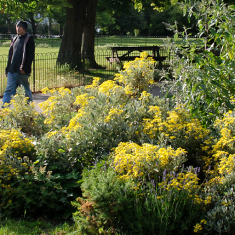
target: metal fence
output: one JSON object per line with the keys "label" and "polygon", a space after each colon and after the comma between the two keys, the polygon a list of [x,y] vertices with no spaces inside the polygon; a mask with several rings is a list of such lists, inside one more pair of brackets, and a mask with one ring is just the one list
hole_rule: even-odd
{"label": "metal fence", "polygon": [[[89,84],[92,82],[93,77],[99,77],[103,80],[112,79],[114,78],[114,74],[118,71],[118,64],[114,63],[109,63],[106,58],[111,56],[111,49],[101,50],[96,50],[95,55],[96,62],[100,65],[100,69],[89,69],[89,65],[88,67],[86,60],[82,55],[82,69],[78,71],[70,69],[68,65],[58,66],[57,59],[58,53],[39,53],[35,54],[35,59],[32,66],[32,72],[29,80],[31,85],[31,90],[34,92],[38,92],[42,89],[46,87],[52,88],[59,87],[72,87]],[[7,62],[8,56],[3,54],[0,58],[0,96],[2,96],[5,90],[7,79],[5,75],[5,69]],[[170,56],[166,49],[162,47],[160,51],[161,56],[167,56],[167,60],[163,62],[163,66],[167,66]],[[132,56],[138,56],[141,54],[138,52],[132,52]],[[125,53],[124,51],[120,52],[120,56]],[[151,55],[152,51],[146,52]]]}
{"label": "metal fence", "polygon": [[[164,44],[164,39],[168,38],[170,36],[134,36],[116,35],[110,36],[112,35],[101,35],[97,34],[95,37],[95,46],[100,47],[98,46],[111,45],[127,46],[132,45],[140,46],[155,45]],[[40,35],[36,34],[38,35],[34,35],[36,46],[41,46],[56,47],[60,47],[60,44],[63,36],[61,35]],[[9,41],[16,35],[14,34],[0,34],[0,47],[3,46],[7,46],[7,42],[11,42]]]}

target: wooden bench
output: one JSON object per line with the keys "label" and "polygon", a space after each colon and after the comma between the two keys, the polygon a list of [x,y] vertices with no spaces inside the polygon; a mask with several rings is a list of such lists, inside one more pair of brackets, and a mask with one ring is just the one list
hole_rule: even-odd
{"label": "wooden bench", "polygon": [[[111,47],[111,51],[112,51],[111,57],[106,57],[107,61],[111,63],[115,63],[113,62],[119,63],[123,61],[129,61],[133,60],[137,57],[140,57],[131,55],[130,54],[135,51],[141,52],[146,51],[151,51],[152,53],[153,54],[148,56],[150,56],[156,61],[158,61],[160,66],[162,67],[162,61],[166,60],[167,56],[160,56],[160,47],[156,46],[143,46],[137,47]],[[118,53],[119,51],[125,52],[123,55],[119,56]]]}

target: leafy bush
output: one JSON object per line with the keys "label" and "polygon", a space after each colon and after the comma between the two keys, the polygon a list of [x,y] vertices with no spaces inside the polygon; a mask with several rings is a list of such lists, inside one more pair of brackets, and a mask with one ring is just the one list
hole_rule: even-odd
{"label": "leafy bush", "polygon": [[[78,199],[79,203],[74,204],[79,208],[74,217],[83,233],[92,234],[122,233],[127,234],[191,234],[192,232],[206,234],[232,234],[234,227],[234,129],[234,111],[230,111],[234,109],[234,45],[233,41],[234,29],[234,6],[227,7],[222,1],[188,1],[183,6],[189,17],[193,15],[198,21],[199,30],[198,39],[194,41],[188,40],[187,29],[183,33],[177,32],[177,27],[172,27],[175,31],[175,37],[170,47],[179,52],[178,57],[172,60],[171,75],[172,80],[166,82],[171,93],[170,103],[166,105],[167,101],[159,106],[150,104],[148,93],[141,92],[142,87],[134,84],[136,80],[131,78],[134,73],[136,78],[145,76],[137,72],[137,61],[126,65],[125,70],[116,76],[116,80],[125,85],[124,91],[131,97],[140,97],[143,106],[147,107],[145,117],[141,116],[143,120],[139,126],[137,138],[125,141],[116,146],[107,165],[107,170],[96,168],[84,174],[82,186],[84,198]],[[175,157],[166,158],[163,153],[158,155],[158,151],[163,148],[172,150],[171,155],[179,148],[185,149],[181,152],[187,151],[187,155],[179,155],[179,162],[174,163]],[[117,107],[110,109],[106,121],[121,119],[125,113],[126,106]],[[127,198],[123,199],[123,194],[117,189],[125,187],[127,182],[135,184],[128,189]],[[179,48],[176,42],[179,34],[183,36],[182,44]],[[184,164],[193,165],[185,170],[181,164],[185,161],[185,157],[188,161]],[[169,167],[168,171],[163,171],[164,167]],[[111,187],[117,182],[120,186]],[[160,164],[167,158],[166,164]],[[119,205],[119,200],[123,202],[123,206]],[[138,89],[133,93],[132,88]],[[84,222],[87,215],[89,219]],[[124,207],[126,212],[121,212]],[[199,165],[203,168],[195,168]],[[172,169],[174,165],[176,169]]]}
{"label": "leafy bush", "polygon": [[0,157],[0,188],[1,202],[0,217],[12,216],[19,217],[24,215],[27,216],[64,217],[70,216],[73,209],[70,204],[70,200],[74,200],[79,194],[79,190],[72,191],[79,186],[76,182],[80,178],[78,173],[69,162],[69,158],[59,158],[59,156],[48,159],[46,155],[40,155],[39,145],[41,136],[47,133],[49,129],[42,123],[45,119],[42,115],[36,112],[34,108],[34,103],[28,104],[27,100],[22,93],[22,89],[18,89],[18,94],[12,99],[10,107],[1,110],[0,124],[2,128],[0,135],[0,144],[1,148]]}
{"label": "leafy bush", "polygon": [[134,192],[132,189],[134,184],[130,181],[125,182],[125,181],[117,177],[117,174],[110,168],[104,170],[105,166],[99,166],[93,170],[84,172],[83,175],[83,182],[82,187],[84,191],[83,197],[77,198],[76,202],[73,202],[73,205],[79,209],[75,212],[73,217],[78,226],[79,230],[81,234],[110,234],[116,227],[115,225],[119,224],[120,227],[125,226],[125,224],[119,223],[120,215],[124,215],[128,208],[134,200]]}
{"label": "leafy bush", "polygon": [[77,182],[80,178],[83,168],[91,165],[93,161],[101,158],[110,152],[112,148],[117,146],[119,142],[132,140],[140,143],[141,139],[140,133],[142,127],[141,123],[146,114],[149,104],[167,105],[158,98],[144,96],[139,100],[126,94],[124,87],[114,81],[109,81],[99,84],[99,79],[95,78],[91,85],[72,89],[61,88],[50,90],[45,88],[44,92],[50,92],[50,99],[41,105],[44,113],[38,114],[34,108],[34,103],[28,103],[21,88],[13,99],[10,106],[1,110],[0,123],[2,128],[1,135],[1,173],[0,177],[1,201],[1,217],[14,216],[19,217],[25,214],[26,216],[65,217],[70,216],[73,209],[69,203],[80,195],[80,191]]}
{"label": "leafy bush", "polygon": [[46,43],[39,43],[41,44],[37,44],[36,47],[42,48],[46,48],[50,47],[50,45]]}
{"label": "leafy bush", "polygon": [[116,147],[112,156],[115,171],[122,175],[122,178],[130,178],[145,177],[149,174],[160,175],[166,170],[170,172],[171,171],[176,171],[186,160],[186,151],[180,148],[175,151],[170,147],[166,148],[159,148],[161,147],[145,143],[141,146],[134,143],[120,143],[117,148]]}
{"label": "leafy bush", "polygon": [[[167,107],[166,103],[158,98],[148,94],[143,93],[140,99],[134,99],[125,93],[125,89],[114,81],[109,80],[99,85],[99,79],[95,78],[92,84],[87,86],[73,89],[65,95],[63,90],[59,90],[54,93],[47,102],[40,106],[45,110],[44,112],[47,116],[45,123],[52,130],[42,137],[40,142],[42,150],[47,149],[46,154],[49,156],[61,155],[58,151],[63,152],[64,156],[69,156],[85,166],[90,165],[93,160],[102,158],[103,155],[109,154],[110,150],[118,145],[122,141],[134,141],[140,144],[142,137],[140,134],[142,131],[142,119],[148,116],[147,112],[149,104],[157,104]],[[62,111],[64,104],[67,107]],[[60,100],[63,98],[62,103]],[[44,155],[45,153],[39,153]]]}
{"label": "leafy bush", "polygon": [[18,94],[11,99],[11,106],[5,107],[5,108],[1,110],[0,124],[2,129],[4,129],[8,130],[12,128],[19,129],[26,135],[28,136],[32,136],[39,137],[47,132],[49,130],[43,125],[44,119],[44,117],[35,110],[35,104],[31,102],[29,104],[28,100],[27,96],[26,98],[23,92],[23,88],[18,88],[17,91]]}
{"label": "leafy bush", "polygon": [[1,45],[3,47],[10,47],[11,43],[11,41],[5,41],[7,42],[2,42]]}
{"label": "leafy bush", "polygon": [[[224,112],[234,108],[230,98],[235,95],[234,84],[234,48],[233,38],[234,32],[234,6],[227,6],[222,1],[208,0],[201,1],[187,1],[187,3],[182,5],[185,13],[189,17],[196,17],[198,28],[198,32],[196,40],[189,40],[187,29],[183,32],[179,32],[175,25],[171,28],[175,33],[174,39],[169,46],[174,52],[178,51],[179,57],[172,60],[172,65],[170,71],[172,72],[171,76],[175,79],[167,81],[168,89],[172,94],[176,104],[181,103],[186,104],[191,111],[192,115],[203,121],[204,125],[208,126],[212,124],[214,120]],[[177,42],[178,36],[184,37],[180,46]]]}
{"label": "leafy bush", "polygon": [[151,118],[144,120],[144,131],[150,138],[154,139],[157,144],[161,144],[163,141],[168,143],[175,148],[181,147],[185,149],[190,152],[192,148],[194,152],[196,148],[200,148],[200,144],[207,138],[209,134],[209,130],[205,129],[202,125],[198,119],[191,118],[190,113],[183,105],[179,105],[166,113],[161,107],[155,106],[150,107],[149,113],[151,114]]}
{"label": "leafy bush", "polygon": [[[84,172],[82,185],[83,197],[77,198],[73,205],[77,207],[77,212],[72,215],[78,226],[79,230],[82,234],[108,234],[112,233],[135,234],[178,234],[179,230],[181,234],[187,234],[191,231],[192,233],[194,222],[203,217],[203,205],[209,204],[209,200],[200,199],[197,194],[199,188],[197,175],[193,171],[193,169],[177,174],[173,171],[166,175],[166,171],[160,176],[161,180],[153,175],[151,169],[141,169],[137,180],[133,180],[131,176],[128,178],[108,165],[113,163],[106,163],[91,170]],[[148,177],[144,177],[145,173]]]}
{"label": "leafy bush", "polygon": [[153,58],[149,57],[147,53],[146,52],[142,52],[140,56],[140,58],[135,58],[135,60],[133,61],[128,62],[124,64],[124,70],[120,71],[120,73],[116,74],[116,76],[115,80],[125,85],[125,91],[127,94],[137,96],[141,94],[142,92],[147,90],[154,82],[154,72],[155,62]]}

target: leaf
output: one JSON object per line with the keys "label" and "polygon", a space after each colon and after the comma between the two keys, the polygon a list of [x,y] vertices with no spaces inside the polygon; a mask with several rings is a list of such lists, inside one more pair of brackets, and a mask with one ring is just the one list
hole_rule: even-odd
{"label": "leaf", "polygon": [[207,92],[207,89],[203,81],[202,81],[200,85],[201,88],[206,92]]}
{"label": "leaf", "polygon": [[60,150],[59,148],[58,153],[65,153],[65,150],[61,149]]}
{"label": "leaf", "polygon": [[232,40],[232,35],[230,33],[226,32],[225,33],[225,38],[229,41],[231,38]]}
{"label": "leaf", "polygon": [[194,92],[197,88],[199,85],[199,83],[198,83],[194,85],[192,89],[192,92]]}
{"label": "leaf", "polygon": [[233,110],[235,107],[235,105],[233,105],[228,101],[225,102],[227,107],[231,110]]}

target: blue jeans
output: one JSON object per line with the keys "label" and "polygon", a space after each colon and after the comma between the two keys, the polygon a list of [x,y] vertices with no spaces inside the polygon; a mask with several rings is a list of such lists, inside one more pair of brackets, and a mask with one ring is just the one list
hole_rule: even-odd
{"label": "blue jeans", "polygon": [[2,99],[3,104],[8,103],[10,103],[11,98],[16,94],[16,90],[18,86],[23,85],[25,90],[25,96],[29,98],[27,99],[30,101],[32,101],[32,93],[30,89],[30,85],[28,80],[29,76],[28,74],[14,73],[8,72],[7,77],[7,85],[6,89],[4,93],[3,100]]}

